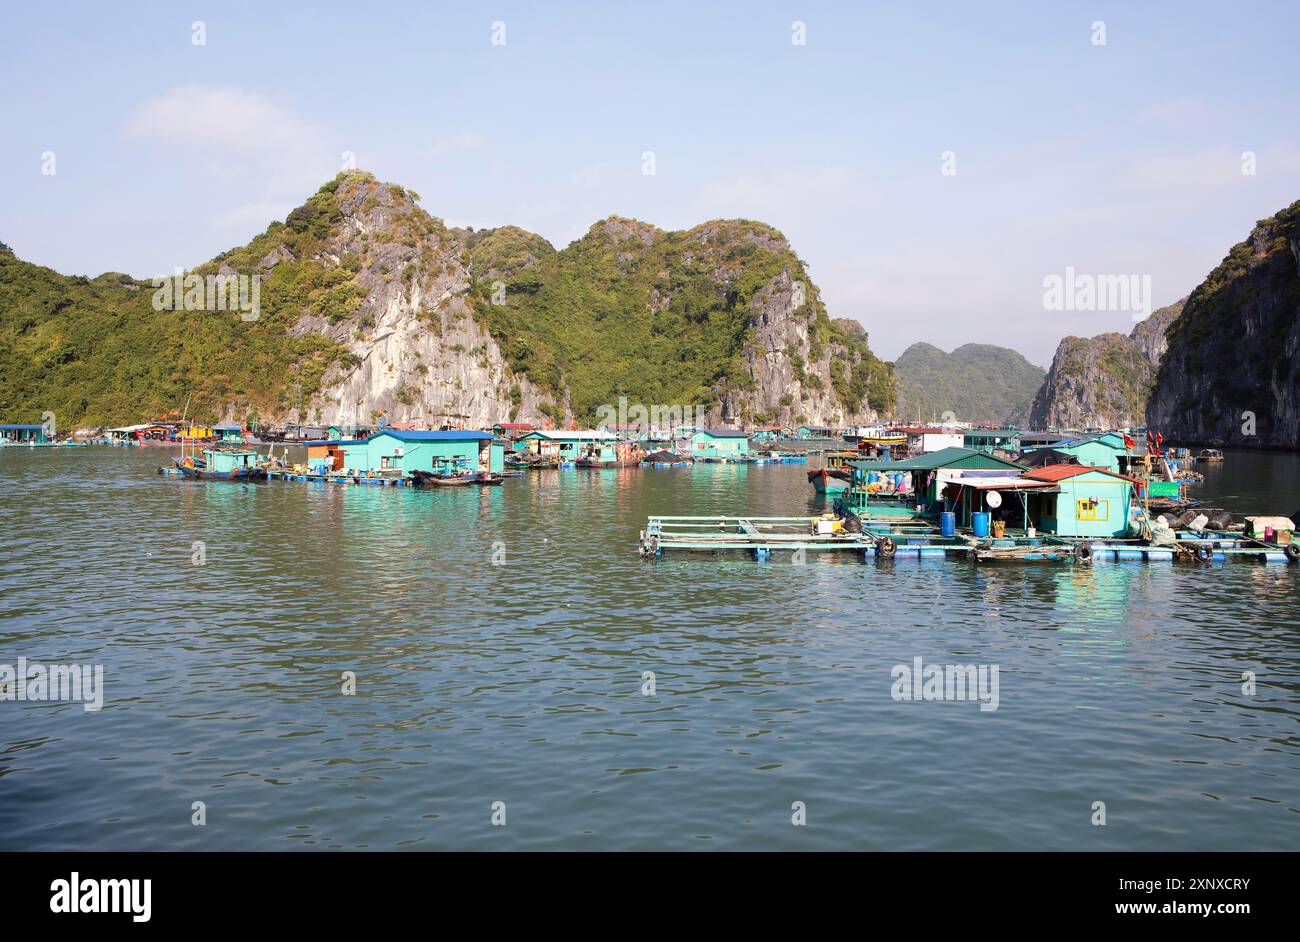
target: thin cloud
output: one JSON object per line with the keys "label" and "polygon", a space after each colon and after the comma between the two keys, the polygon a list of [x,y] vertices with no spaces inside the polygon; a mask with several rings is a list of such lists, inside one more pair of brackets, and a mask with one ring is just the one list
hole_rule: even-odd
{"label": "thin cloud", "polygon": [[327,131],[271,97],[237,88],[187,84],[139,104],[126,119],[127,136],[155,148],[214,193],[215,224],[242,229],[263,227],[273,219],[282,219],[285,213],[342,168],[342,149],[330,145]]}
{"label": "thin cloud", "polygon": [[461,131],[454,134],[434,140],[426,149],[426,153],[430,156],[441,156],[457,152],[476,149],[486,144],[487,140],[485,136],[476,131]]}

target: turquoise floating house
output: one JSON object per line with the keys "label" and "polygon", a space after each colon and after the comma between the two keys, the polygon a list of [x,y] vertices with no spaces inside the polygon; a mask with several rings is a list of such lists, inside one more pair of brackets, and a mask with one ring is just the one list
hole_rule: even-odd
{"label": "turquoise floating house", "polygon": [[970,429],[965,432],[963,444],[966,449],[981,451],[992,454],[995,450],[1012,451],[1020,450],[1020,431],[1013,429]]}
{"label": "turquoise floating house", "polygon": [[957,484],[964,471],[999,471],[1017,475],[1026,469],[1022,465],[980,450],[955,447],[950,447],[898,461],[864,461],[852,462],[857,477],[867,477],[869,482],[872,475],[910,473],[917,508],[932,515],[951,508],[961,488]]}
{"label": "turquoise floating house", "polygon": [[1130,508],[1138,481],[1103,468],[1074,465],[1052,465],[1024,472],[1024,478],[1057,485],[1058,493],[1039,493],[1029,496],[1028,515],[1042,531],[1065,537],[1122,537],[1130,534]]}
{"label": "turquoise floating house", "polygon": [[811,425],[804,425],[798,427],[796,434],[798,439],[805,440],[811,439],[828,438],[832,437],[831,431],[828,427]]}
{"label": "turquoise floating house", "polygon": [[691,436],[692,454],[698,460],[735,460],[747,457],[749,450],[749,438],[746,432],[735,429],[701,429]]}
{"label": "turquoise floating house", "polygon": [[38,444],[48,441],[44,425],[16,424],[1,424],[0,429],[0,442],[7,444]]}
{"label": "turquoise floating house", "polygon": [[1122,434],[1113,432],[1057,441],[1049,446],[1053,451],[1073,457],[1081,465],[1098,468],[1102,468],[1115,472],[1121,471],[1120,458],[1128,456],[1128,450]]}
{"label": "turquoise floating house", "polygon": [[561,465],[575,466],[577,460],[585,454],[594,446],[598,448],[608,444],[612,446],[618,441],[618,437],[604,430],[538,430],[521,435],[517,441],[528,451],[543,457],[558,459]]}
{"label": "turquoise floating house", "polygon": [[217,441],[223,444],[243,444],[244,440],[243,430],[241,425],[233,423],[213,425],[213,431]]}
{"label": "turquoise floating house", "polygon": [[781,438],[790,436],[790,430],[779,426],[768,426],[752,429],[750,437],[754,442],[763,443],[769,443],[777,440]]}
{"label": "turquoise floating house", "polygon": [[331,443],[341,447],[345,471],[362,473],[389,470],[441,473],[459,470],[500,473],[504,468],[504,444],[489,432],[467,431],[397,430],[387,429],[360,441]]}

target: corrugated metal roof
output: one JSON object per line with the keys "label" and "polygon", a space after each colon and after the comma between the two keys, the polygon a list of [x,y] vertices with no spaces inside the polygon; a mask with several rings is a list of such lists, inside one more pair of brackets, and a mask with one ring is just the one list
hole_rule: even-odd
{"label": "corrugated metal roof", "polygon": [[714,429],[706,428],[699,431],[702,433],[717,438],[747,438],[749,434],[741,430],[729,428],[718,428]]}
{"label": "corrugated metal roof", "polygon": [[899,461],[887,462],[863,461],[851,463],[855,466],[869,470],[903,471],[932,470],[960,465],[978,469],[1012,468],[1023,471],[1023,465],[981,451],[952,446],[943,449]]}
{"label": "corrugated metal roof", "polygon": [[37,423],[33,425],[23,424],[0,424],[0,429],[7,430],[37,430],[42,429],[45,427]]}
{"label": "corrugated metal roof", "polygon": [[374,434],[363,440],[368,442],[381,435],[387,435],[402,441],[453,441],[492,440],[496,437],[490,432],[454,430],[403,430],[385,429]]}
{"label": "corrugated metal roof", "polygon": [[597,430],[537,430],[520,437],[527,438],[535,436],[551,440],[603,440],[613,441],[617,440],[616,436],[608,432]]}
{"label": "corrugated metal roof", "polygon": [[1054,491],[1059,490],[1052,482],[1028,479],[1022,476],[1017,477],[1000,475],[982,475],[974,477],[963,476],[954,482],[962,486],[978,490],[1043,490]]}
{"label": "corrugated metal roof", "polygon": [[1140,484],[1137,480],[1107,469],[1089,466],[1060,464],[1046,466],[1026,471],[1023,476],[1027,478],[1038,480],[1056,482],[1090,472],[1102,473],[1134,484]]}

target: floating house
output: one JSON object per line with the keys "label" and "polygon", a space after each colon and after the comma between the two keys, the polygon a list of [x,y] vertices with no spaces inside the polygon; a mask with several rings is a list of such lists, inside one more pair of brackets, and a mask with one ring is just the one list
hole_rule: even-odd
{"label": "floating house", "polygon": [[402,430],[386,429],[361,440],[335,443],[342,448],[344,471],[364,473],[396,469],[405,472],[420,471],[437,474],[460,470],[499,473],[504,469],[504,444],[490,432],[451,430]]}
{"label": "floating house", "polygon": [[965,432],[963,438],[963,446],[968,449],[992,453],[999,450],[1004,451],[1016,451],[1020,449],[1020,431],[1013,429],[978,429],[972,428]]}
{"label": "floating house", "polygon": [[1065,537],[1122,537],[1130,534],[1130,505],[1140,481],[1103,468],[1074,465],[1053,465],[1026,471],[1023,478],[1055,485],[1055,493],[1034,494],[1029,500],[1029,514],[1040,530]]}
{"label": "floating house", "polygon": [[39,444],[48,441],[44,425],[16,424],[2,424],[0,428],[0,442],[7,444]]}
{"label": "floating house", "polygon": [[621,441],[628,442],[637,442],[647,439],[649,426],[640,424],[628,424],[606,423],[600,425],[599,429],[608,432]]}
{"label": "floating house", "polygon": [[491,431],[498,437],[512,442],[526,434],[535,431],[536,427],[529,423],[511,423],[499,423],[491,427]]}
{"label": "floating house", "polygon": [[1117,432],[1109,432],[1102,434],[1085,436],[1057,441],[1050,446],[1053,451],[1074,458],[1080,465],[1102,468],[1116,472],[1121,471],[1121,457],[1127,458],[1128,450],[1122,434]]}
{"label": "floating house", "polygon": [[965,471],[997,471],[1017,476],[1026,469],[1018,463],[975,449],[951,447],[897,461],[854,461],[853,466],[868,477],[872,474],[910,474],[918,508],[923,513],[936,514],[943,510],[950,510],[960,495],[960,486],[953,486]]}
{"label": "floating house", "polygon": [[790,430],[781,426],[765,426],[753,429],[750,433],[751,440],[758,443],[767,443],[775,441],[782,438],[786,438],[790,437]]}
{"label": "floating house", "polygon": [[602,430],[536,430],[520,437],[518,441],[525,446],[527,450],[542,457],[558,459],[561,465],[573,465],[591,446],[617,442],[616,436]]}
{"label": "floating house", "polygon": [[213,431],[217,441],[223,444],[243,444],[244,440],[244,435],[242,425],[233,423],[213,425]]}
{"label": "floating house", "polygon": [[1019,434],[1019,443],[1022,450],[1046,447],[1054,445],[1058,442],[1070,439],[1075,436],[1062,432],[1040,431],[1026,431]]}
{"label": "floating house", "polygon": [[919,427],[901,427],[894,430],[907,436],[906,443],[910,454],[921,454],[935,452],[947,448],[964,446],[964,435],[962,431],[939,427],[917,426]]}
{"label": "floating house", "polygon": [[740,429],[701,429],[691,436],[692,456],[698,460],[734,460],[748,457],[749,441],[748,434]]}
{"label": "floating house", "polygon": [[307,450],[307,464],[312,473],[327,473],[343,470],[346,466],[346,446],[360,444],[362,440],[354,439],[323,439],[303,443]]}
{"label": "floating house", "polygon": [[802,440],[826,438],[832,437],[831,429],[823,426],[807,425],[803,425],[798,427],[796,432],[797,438]]}

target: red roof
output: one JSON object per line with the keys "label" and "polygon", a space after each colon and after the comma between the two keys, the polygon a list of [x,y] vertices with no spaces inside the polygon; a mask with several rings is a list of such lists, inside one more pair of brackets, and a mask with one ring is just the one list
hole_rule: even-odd
{"label": "red roof", "polygon": [[1056,482],[1088,472],[1098,472],[1122,479],[1136,485],[1141,483],[1135,479],[1103,468],[1071,464],[1057,464],[1029,470],[1023,473],[1022,477],[1051,482]]}

